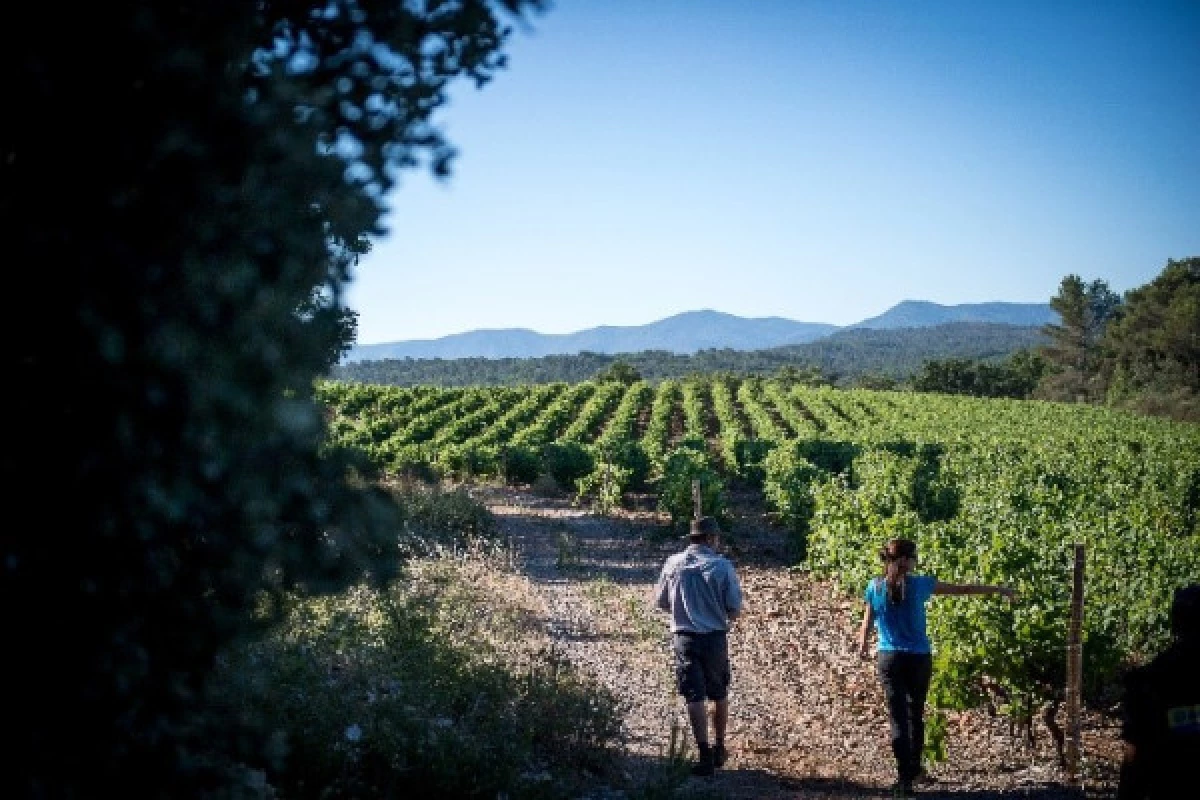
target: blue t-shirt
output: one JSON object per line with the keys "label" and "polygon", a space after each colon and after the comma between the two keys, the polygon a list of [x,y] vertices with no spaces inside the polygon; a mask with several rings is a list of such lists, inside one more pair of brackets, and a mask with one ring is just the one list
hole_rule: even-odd
{"label": "blue t-shirt", "polygon": [[881,578],[872,579],[865,592],[865,600],[873,610],[876,629],[879,637],[878,651],[895,651],[926,654],[931,653],[931,646],[926,630],[926,603],[932,595],[938,580],[932,576],[910,575],[905,578],[904,599],[898,603],[889,603],[885,581]]}

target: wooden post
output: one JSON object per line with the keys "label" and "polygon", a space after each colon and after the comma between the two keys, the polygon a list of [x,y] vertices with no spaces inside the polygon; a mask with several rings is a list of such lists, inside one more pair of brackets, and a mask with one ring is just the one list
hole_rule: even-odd
{"label": "wooden post", "polygon": [[1077,543],[1074,547],[1074,563],[1069,630],[1067,647],[1066,726],[1066,765],[1069,778],[1072,783],[1078,782],[1081,749],[1082,634],[1084,577],[1084,545]]}
{"label": "wooden post", "polygon": [[702,507],[700,487],[700,482],[697,478],[692,481],[692,489],[694,508],[694,519],[699,519],[702,515]]}

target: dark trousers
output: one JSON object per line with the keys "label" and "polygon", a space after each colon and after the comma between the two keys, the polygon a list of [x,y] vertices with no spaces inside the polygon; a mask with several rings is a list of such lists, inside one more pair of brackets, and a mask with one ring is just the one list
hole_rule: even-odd
{"label": "dark trousers", "polygon": [[676,675],[679,692],[688,703],[726,700],[731,679],[731,670],[728,653],[727,634],[725,630],[701,634],[678,632],[673,635]]}
{"label": "dark trousers", "polygon": [[906,781],[914,779],[920,770],[922,753],[924,746],[924,726],[923,713],[932,673],[932,657],[928,654],[884,651],[879,654],[877,669],[884,691],[889,711],[892,745],[900,779]]}

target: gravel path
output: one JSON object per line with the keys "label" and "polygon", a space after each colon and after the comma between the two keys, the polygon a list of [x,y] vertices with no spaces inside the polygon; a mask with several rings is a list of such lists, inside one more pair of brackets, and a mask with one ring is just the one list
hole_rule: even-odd
{"label": "gravel path", "polygon": [[[729,551],[743,582],[748,607],[729,637],[733,672],[728,765],[712,779],[686,778],[681,788],[683,795],[738,798],[843,798],[883,796],[893,777],[885,711],[872,663],[859,659],[853,649],[858,609],[829,585],[779,563],[779,533],[770,531],[760,514],[735,515]],[[517,563],[543,596],[548,634],[572,661],[623,698],[625,721],[624,752],[614,785],[666,784],[671,773],[667,758],[673,733],[691,748],[683,705],[674,691],[667,619],[652,608],[648,598],[664,558],[682,546],[680,540],[663,537],[661,519],[652,512],[623,512],[619,518],[599,518],[567,501],[504,488],[486,487],[472,492],[493,511],[517,553]],[[1035,798],[1039,800],[1109,796],[1118,746],[1112,722],[1087,721],[1084,751],[1089,755],[1087,792],[1067,789],[1046,735],[1031,747],[1012,738],[1004,721],[976,712],[948,715],[947,762],[930,766],[931,781],[921,787],[921,796],[953,798]],[[595,796],[624,797],[621,790],[604,786]]]}

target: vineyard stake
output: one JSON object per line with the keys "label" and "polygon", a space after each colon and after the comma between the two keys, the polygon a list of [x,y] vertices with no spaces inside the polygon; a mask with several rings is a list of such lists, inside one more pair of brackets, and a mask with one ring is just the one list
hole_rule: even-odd
{"label": "vineyard stake", "polygon": [[1068,776],[1073,783],[1078,781],[1081,744],[1082,627],[1084,578],[1084,544],[1075,544],[1074,549],[1074,564],[1067,652],[1067,676],[1066,699],[1067,724],[1066,739],[1066,756]]}

